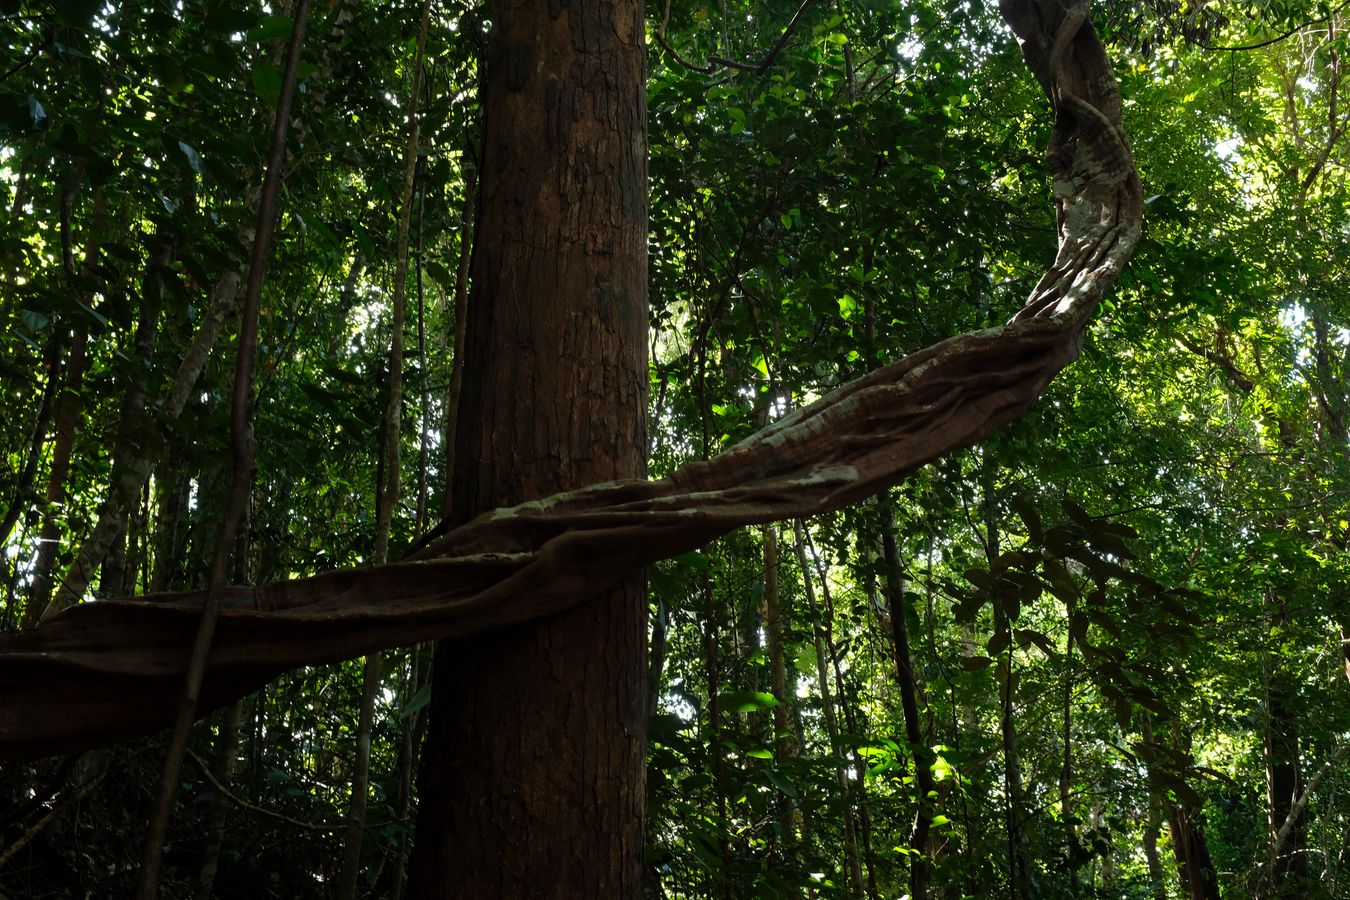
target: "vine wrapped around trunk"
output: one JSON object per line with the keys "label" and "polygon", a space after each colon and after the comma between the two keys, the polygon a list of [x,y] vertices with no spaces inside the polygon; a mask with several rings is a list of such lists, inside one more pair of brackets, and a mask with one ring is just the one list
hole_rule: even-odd
{"label": "vine wrapped around trunk", "polygon": [[[497,629],[569,608],[635,568],[694,549],[738,527],[820,514],[876,494],[931,461],[983,438],[1029,409],[1053,376],[1078,356],[1087,322],[1138,243],[1142,219],[1142,191],[1122,129],[1120,97],[1101,43],[1086,19],[1086,2],[1066,7],[1058,0],[1003,0],[999,8],[1021,44],[1026,62],[1054,105],[1056,120],[1048,153],[1058,217],[1058,253],[1020,313],[1006,325],[953,337],[874,371],[770,426],[711,460],[689,464],[662,480],[606,483],[491,512],[428,543],[402,562],[259,586],[227,589],[198,708],[203,713],[245,695],[287,669],[349,658],[394,646]],[[204,598],[204,591],[87,603],[68,610],[34,630],[0,637],[0,757],[32,757],[78,750],[163,728],[172,717]]]}

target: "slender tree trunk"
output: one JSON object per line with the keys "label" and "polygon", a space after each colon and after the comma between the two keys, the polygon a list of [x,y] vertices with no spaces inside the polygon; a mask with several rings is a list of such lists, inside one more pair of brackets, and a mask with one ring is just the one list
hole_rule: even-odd
{"label": "slender tree trunk", "polygon": [[[1065,652],[1065,669],[1062,699],[1062,763],[1059,784],[1061,822],[1065,830],[1066,845],[1071,849],[1068,856],[1071,896],[1078,897],[1081,888],[1079,870],[1075,852],[1077,845],[1077,832],[1073,822],[1071,801],[1073,766],[1072,725],[1072,708],[1073,686],[1072,670],[1074,643],[1073,629],[1068,627]],[[1066,621],[1072,620],[1074,613],[1071,604],[1066,610]]]}
{"label": "slender tree trunk", "polygon": [[708,692],[708,733],[706,743],[709,749],[709,763],[718,821],[719,856],[722,870],[720,879],[712,872],[712,878],[724,900],[731,900],[731,853],[729,839],[728,791],[721,705],[722,682],[719,637],[723,625],[721,612],[710,573],[705,570],[701,576],[701,595],[703,602],[703,656],[704,674]]}
{"label": "slender tree trunk", "polygon": [[[860,724],[856,711],[849,702],[839,648],[834,640],[832,623],[838,619],[826,569],[817,554],[809,534],[805,534],[806,546],[813,561],[823,603],[819,633],[829,660],[834,682],[839,711],[842,715],[841,728],[851,735],[862,736],[865,730]],[[877,897],[876,868],[871,839],[871,824],[865,777],[867,768],[864,758],[856,748],[852,754],[854,776],[849,782],[850,796],[850,809],[856,809],[856,842],[860,847],[861,861],[866,880],[866,897],[873,898]]]}
{"label": "slender tree trunk", "polygon": [[69,607],[80,600],[108,554],[125,535],[132,507],[138,502],[143,481],[136,463],[152,451],[146,445],[145,396],[156,345],[161,294],[160,278],[166,278],[173,249],[171,241],[163,236],[156,236],[145,275],[145,282],[134,340],[135,351],[126,384],[117,429],[113,460],[113,480],[93,532],[81,547],[44,617]]}
{"label": "slender tree trunk", "polygon": [[[998,662],[1000,697],[1000,728],[1004,765],[1006,808],[1005,818],[1008,847],[1008,896],[1013,900],[1030,890],[1030,862],[1027,856],[1022,835],[1025,811],[1017,729],[1014,717],[1013,691],[1015,679],[1012,662],[1012,641],[1007,641],[1008,650],[1004,659]],[[987,454],[983,463],[984,517],[987,564],[992,567],[1001,554],[994,484],[994,464]],[[1011,626],[1008,616],[998,603],[993,605],[995,632],[1001,635],[1009,634]]]}
{"label": "slender tree trunk", "polygon": [[62,350],[61,343],[54,332],[49,338],[44,354],[44,365],[48,374],[35,416],[24,463],[13,485],[10,504],[0,519],[0,545],[8,544],[11,533],[22,511],[30,505],[43,448],[61,380],[60,374]]}
{"label": "slender tree trunk", "polygon": [[[1172,847],[1182,894],[1186,900],[1220,900],[1220,889],[1208,847],[1202,810],[1189,807],[1180,799],[1168,805],[1168,820]],[[1163,781],[1154,770],[1153,763],[1148,763],[1149,785],[1160,801],[1164,799],[1160,792]],[[1142,724],[1142,735],[1146,745],[1156,745],[1151,717],[1145,713]],[[1187,748],[1177,748],[1188,754]]]}
{"label": "slender tree trunk", "polygon": [[183,470],[175,470],[161,487],[160,511],[158,519],[158,540],[154,572],[149,590],[154,593],[166,590],[171,581],[182,569],[179,558],[183,548],[184,519],[188,509],[191,486],[189,476]]}
{"label": "slender tree trunk", "polygon": [[924,742],[918,707],[918,692],[908,636],[908,612],[895,533],[894,515],[890,504],[882,499],[882,541],[886,572],[884,584],[891,621],[894,657],[905,723],[906,738],[909,743],[915,770],[915,781],[918,796],[909,844],[916,855],[911,855],[910,892],[914,900],[927,900],[932,876],[932,857],[929,839],[933,812],[931,805],[936,798],[936,786],[932,771],[932,751]]}
{"label": "slender tree trunk", "polygon": [[[1295,810],[1295,805],[1305,789],[1299,755],[1299,723],[1293,708],[1294,694],[1286,663],[1277,650],[1268,655],[1265,688],[1264,754],[1267,788],[1268,838],[1270,849],[1267,873],[1269,896],[1277,898],[1300,898],[1311,894],[1311,874],[1307,861],[1307,822],[1305,810]],[[1289,617],[1284,600],[1268,590],[1267,607],[1272,611],[1272,625],[1288,627]],[[1282,842],[1276,839],[1288,819],[1291,823]]]}
{"label": "slender tree trunk", "polygon": [[61,537],[59,516],[67,495],[67,483],[76,428],[80,418],[82,380],[86,365],[87,331],[77,326],[66,360],[61,395],[58,399],[43,517],[29,598],[24,610],[23,627],[35,625],[46,606],[52,590],[52,575],[55,568]]}
{"label": "slender tree trunk", "polygon": [[[786,659],[782,643],[783,621],[782,599],[779,582],[779,551],[777,527],[771,524],[763,528],[764,581],[763,610],[764,629],[769,660],[771,689],[779,704],[773,710],[773,743],[775,760],[781,765],[796,754],[790,720],[790,704],[794,698],[789,694]],[[792,799],[782,792],[778,792],[776,802],[779,828],[784,844],[790,846],[795,842],[794,813]]]}
{"label": "slender tree trunk", "polygon": [[[222,796],[217,795],[212,798],[206,825],[207,837],[197,883],[196,900],[211,900],[221,852],[229,800]],[[216,778],[223,784],[230,785],[236,764],[244,703],[242,699],[230,705],[226,710],[222,718],[217,744]]]}
{"label": "slender tree trunk", "polygon": [[1149,893],[1153,900],[1167,900],[1164,873],[1158,849],[1158,840],[1160,835],[1162,820],[1162,805],[1156,791],[1150,787],[1148,797],[1146,816],[1143,832],[1143,847],[1150,884]]}
{"label": "slender tree trunk", "polygon": [[352,780],[352,788],[344,838],[344,851],[338,893],[339,900],[350,900],[355,897],[361,869],[360,859],[369,789],[369,773],[375,699],[381,683],[381,654],[375,653],[364,658],[363,678]]}
{"label": "slender tree trunk", "polygon": [[415,177],[415,181],[421,183],[421,189],[417,191],[417,242],[414,267],[417,302],[417,354],[420,383],[418,414],[419,422],[418,451],[416,470],[417,487],[415,501],[415,518],[413,532],[416,536],[424,533],[428,525],[428,498],[427,494],[430,420],[429,412],[430,400],[426,345],[425,297],[423,275],[425,184],[425,167],[419,162],[419,170],[423,173],[420,178]]}
{"label": "slender tree trunk", "polygon": [[[378,492],[374,562],[378,565],[387,562],[393,516],[401,494],[400,440],[403,392],[404,334],[411,220],[420,145],[418,107],[421,91],[423,63],[429,26],[431,0],[423,0],[408,102],[408,129],[393,286],[387,401],[383,423],[382,460],[385,478]],[[381,655],[375,652],[365,658],[351,797],[345,839],[343,863],[338,894],[339,900],[352,900],[356,896],[369,787],[369,775],[375,697],[380,687]]]}
{"label": "slender tree trunk", "polygon": [[[497,3],[481,95],[485,124],[482,201],[464,346],[462,397],[456,420],[452,521],[463,522],[476,513],[597,481],[643,475],[645,458],[647,177],[643,7],[632,0],[575,0],[568,5]],[[646,607],[642,577],[629,576],[577,608],[500,633],[445,644],[438,650],[409,893],[416,898],[563,897],[637,897],[641,893],[646,706]]]}
{"label": "slender tree trunk", "polygon": [[298,0],[275,114],[265,180],[260,193],[259,212],[242,309],[231,404],[230,451],[232,467],[230,489],[212,557],[209,585],[188,660],[188,666],[147,830],[137,892],[138,900],[154,900],[158,893],[163,850],[183,757],[200,697],[234,543],[247,512],[256,461],[256,444],[253,431],[254,371],[257,356],[259,308],[272,234],[275,224],[292,100],[296,87],[303,39],[311,0]]}
{"label": "slender tree trunk", "polygon": [[465,194],[461,214],[453,307],[454,334],[451,375],[445,400],[446,411],[444,449],[445,489],[442,498],[442,516],[448,518],[453,515],[452,494],[458,414],[463,382],[470,268],[473,248],[476,240],[474,226],[476,203],[476,170],[469,166],[464,172]]}
{"label": "slender tree trunk", "polygon": [[805,531],[800,521],[794,521],[795,552],[802,575],[804,592],[811,621],[816,624],[813,630],[814,647],[816,652],[818,685],[821,695],[823,713],[832,754],[839,760],[835,765],[836,775],[843,812],[843,832],[847,866],[854,896],[865,896],[866,890],[858,850],[856,825],[852,805],[837,713],[832,696],[827,669],[827,648],[822,637],[820,623],[824,620],[817,600],[807,552]]}
{"label": "slender tree trunk", "polygon": [[[395,805],[396,818],[401,825],[393,875],[392,900],[400,900],[406,888],[408,868],[407,861],[411,830],[405,826],[412,806],[412,793],[415,768],[426,718],[424,710],[420,709],[404,714],[402,738],[398,766],[398,792]],[[430,670],[428,664],[430,644],[412,648],[403,706],[407,707],[419,695],[427,681]]]}
{"label": "slender tree trunk", "polygon": [[1170,807],[1170,831],[1182,892],[1190,900],[1218,900],[1221,896],[1218,880],[1210,854],[1204,828],[1203,812],[1186,806],[1180,801]]}

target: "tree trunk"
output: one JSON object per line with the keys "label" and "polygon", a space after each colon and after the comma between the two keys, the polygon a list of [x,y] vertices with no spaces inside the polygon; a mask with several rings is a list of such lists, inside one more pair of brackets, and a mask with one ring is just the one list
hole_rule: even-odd
{"label": "tree trunk", "polygon": [[66,482],[69,472],[75,433],[82,405],[81,391],[86,362],[87,333],[83,327],[77,327],[66,360],[62,392],[58,399],[43,517],[29,598],[24,610],[23,627],[30,627],[36,624],[49,599],[52,588],[52,575],[56,565],[61,536],[58,512],[67,497]]}
{"label": "tree trunk", "polygon": [[[211,900],[223,842],[225,822],[230,800],[218,794],[210,799],[210,810],[207,816],[206,832],[207,836],[200,869],[196,894],[197,900]],[[217,738],[218,754],[216,765],[216,778],[221,784],[230,785],[238,754],[239,739],[244,703],[242,699],[230,705],[224,713]]]}
{"label": "tree trunk", "polygon": [[1143,833],[1143,848],[1150,882],[1149,893],[1152,900],[1167,900],[1167,896],[1163,869],[1158,849],[1158,839],[1160,835],[1162,816],[1161,800],[1150,786],[1146,817]]}
{"label": "tree trunk", "polygon": [[[1071,627],[1066,629],[1065,668],[1062,701],[1062,764],[1059,782],[1059,793],[1061,822],[1064,828],[1070,881],[1070,895],[1076,897],[1080,895],[1081,881],[1079,872],[1078,837],[1072,813],[1073,761],[1072,722],[1074,677],[1073,672],[1074,633]],[[1066,603],[1065,622],[1072,622],[1074,615],[1073,603]]]}
{"label": "tree trunk", "polygon": [[908,637],[908,623],[901,568],[896,540],[894,515],[890,505],[883,496],[882,509],[882,540],[886,574],[884,583],[891,623],[894,655],[906,733],[915,769],[915,782],[918,792],[915,816],[910,837],[910,845],[915,854],[911,856],[910,879],[910,893],[914,900],[927,900],[932,874],[932,859],[929,844],[933,811],[931,805],[936,798],[936,786],[932,771],[932,750],[924,744],[918,708],[918,692]]}
{"label": "tree trunk", "polygon": [[368,796],[370,755],[373,729],[374,702],[381,683],[381,653],[374,653],[365,657],[363,668],[363,683],[360,703],[351,796],[346,823],[342,864],[338,893],[339,900],[352,900],[356,895],[360,872],[360,858]]}
{"label": "tree trunk", "polygon": [[[1031,867],[1026,851],[1022,831],[1025,820],[1022,778],[1013,698],[1015,679],[1012,663],[1012,644],[1010,640],[1005,658],[997,663],[1000,692],[1000,728],[1004,765],[1009,876],[1008,897],[1012,900],[1031,891],[1030,877]],[[994,483],[995,465],[987,450],[982,465],[986,562],[992,568],[1000,555],[1000,541]],[[1012,626],[1009,617],[998,603],[993,603],[995,632],[1006,635]]]}
{"label": "tree trunk", "polygon": [[1217,877],[1209,851],[1205,833],[1203,811],[1186,807],[1182,802],[1176,802],[1169,811],[1172,842],[1182,891],[1189,900],[1220,900],[1221,895]]}
{"label": "tree trunk", "polygon": [[[1299,752],[1299,723],[1293,708],[1293,692],[1287,666],[1279,651],[1269,653],[1269,670],[1266,674],[1264,748],[1267,789],[1268,837],[1270,852],[1267,874],[1269,897],[1303,897],[1309,894],[1311,874],[1306,860],[1307,824],[1305,811],[1294,807],[1304,788]],[[1286,604],[1272,591],[1267,591],[1267,598],[1274,625],[1287,628],[1289,619]],[[1282,842],[1276,840],[1287,820],[1291,823]]]}
{"label": "tree trunk", "polygon": [[[1210,854],[1204,828],[1203,810],[1187,806],[1179,797],[1168,809],[1168,820],[1172,846],[1182,893],[1187,900],[1220,900],[1220,890]],[[1160,793],[1164,780],[1159,778],[1152,763],[1148,763],[1148,782],[1160,802],[1164,799]],[[1142,723],[1142,734],[1145,745],[1156,745],[1151,717],[1145,713]],[[1165,893],[1159,888],[1159,894]]]}
{"label": "tree trunk", "polygon": [[[773,744],[775,760],[780,766],[797,755],[789,718],[791,698],[788,691],[787,666],[782,640],[783,626],[782,598],[779,583],[779,544],[776,524],[763,527],[764,579],[763,610],[764,628],[770,668],[771,690],[778,703],[773,710]],[[795,841],[794,814],[792,799],[780,791],[775,798],[781,839],[785,846],[791,846]]]}
{"label": "tree trunk", "polygon": [[810,619],[814,623],[813,632],[818,682],[827,734],[835,764],[836,777],[840,792],[840,801],[843,812],[843,833],[846,858],[854,896],[866,896],[866,891],[859,855],[853,809],[850,799],[849,781],[840,734],[837,712],[834,705],[827,672],[827,646],[823,636],[821,623],[828,620],[828,616],[822,616],[817,600],[807,552],[805,531],[800,521],[794,521],[795,552],[802,575],[804,595],[807,601]]}
{"label": "tree trunk", "polygon": [[[415,767],[426,717],[424,710],[419,709],[404,713],[402,717],[403,731],[401,737],[397,774],[398,793],[395,799],[395,814],[398,822],[403,823],[407,821],[412,804]],[[402,706],[407,709],[419,695],[429,676],[430,644],[414,646],[411,650]],[[406,888],[408,871],[407,852],[411,835],[409,828],[401,827],[391,880],[392,885],[387,894],[393,900],[400,900]]]}
{"label": "tree trunk", "polygon": [[30,507],[39,464],[61,379],[60,370],[62,351],[61,342],[54,333],[49,339],[44,354],[43,366],[48,371],[46,383],[36,412],[25,461],[12,486],[12,495],[10,505],[0,519],[0,544],[9,544],[11,533],[23,510]]}
{"label": "tree trunk", "polygon": [[446,481],[442,498],[441,516],[448,518],[453,514],[453,475],[455,464],[456,427],[463,377],[470,266],[475,235],[474,226],[476,203],[476,171],[470,167],[465,170],[465,193],[461,214],[454,293],[452,300],[454,331],[452,351],[451,375],[445,396],[444,467]]}
{"label": "tree trunk", "polygon": [[706,741],[718,829],[718,846],[721,872],[709,871],[709,896],[717,885],[717,893],[725,900],[731,900],[732,882],[729,834],[731,830],[727,800],[729,790],[726,775],[726,748],[723,736],[723,719],[720,700],[723,688],[721,673],[719,634],[723,626],[723,619],[709,570],[701,573],[700,591],[703,604],[702,640],[704,674],[708,697],[707,711],[708,729]]}
{"label": "tree trunk", "polygon": [[[497,3],[481,95],[485,122],[481,215],[474,257],[453,475],[454,521],[463,522],[476,513],[598,481],[643,475],[645,456],[647,180],[643,8],[633,0],[576,0],[568,5]],[[636,897],[641,894],[646,703],[646,609],[642,576],[628,576],[578,608],[503,632],[445,644],[438,650],[409,894],[418,898],[559,897]]]}

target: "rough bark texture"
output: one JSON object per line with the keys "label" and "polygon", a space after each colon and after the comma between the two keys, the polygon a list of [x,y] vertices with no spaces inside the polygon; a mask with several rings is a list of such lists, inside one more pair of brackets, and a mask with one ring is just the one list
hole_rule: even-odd
{"label": "rough bark texture", "polygon": [[[706,462],[692,463],[662,480],[608,482],[487,513],[423,545],[405,562],[226,592],[199,708],[202,713],[250,692],[283,671],[433,638],[484,633],[568,609],[652,561],[687,551],[737,527],[823,513],[873,495],[931,460],[981,439],[1026,411],[1057,372],[1078,356],[1085,324],[1137,244],[1143,212],[1140,185],[1120,130],[1120,101],[1101,44],[1076,7],[1066,12],[1057,0],[1026,0],[1001,6],[1057,111],[1050,155],[1060,224],[1057,258],[1014,322],[942,341],[862,377]],[[564,73],[530,75],[539,62],[534,43],[570,33],[553,25],[500,40],[494,65],[504,94],[533,96],[553,110],[543,138],[574,147],[567,171],[533,194],[517,169],[497,174],[500,185],[483,206],[517,234],[521,262],[510,270],[480,246],[476,279],[489,299],[475,314],[518,349],[493,359],[470,394],[484,398],[480,412],[523,428],[509,453],[468,433],[459,438],[459,453],[478,473],[456,485],[459,522],[468,512],[608,475],[593,463],[638,437],[578,407],[559,412],[561,401],[640,389],[617,381],[612,367],[579,366],[578,359],[611,350],[591,347],[593,320],[581,314],[568,318],[561,344],[545,346],[534,330],[563,315],[556,289],[581,282],[602,321],[617,329],[619,277],[642,283],[643,274],[611,265],[608,282],[565,267],[578,243],[582,260],[627,252],[598,230],[576,231],[604,197],[627,209],[645,204],[645,187],[620,188],[598,154],[616,150],[644,159],[640,116],[629,133],[574,142],[593,114]],[[181,682],[204,591],[79,605],[34,630],[0,637],[0,756],[35,756],[76,750],[164,727]],[[538,133],[511,140],[507,121],[490,124],[486,155],[499,167],[539,165]],[[541,384],[524,376],[527,354],[553,353],[574,372]],[[534,229],[549,213],[565,218],[576,239],[550,243]],[[509,468],[521,467],[512,493],[479,492]],[[569,23],[586,12],[568,8],[557,21]],[[455,645],[445,653],[458,658],[472,649]],[[555,204],[529,215],[528,202]],[[521,701],[530,710],[542,702],[532,694]],[[596,620],[593,606],[572,615]]]}
{"label": "rough bark texture", "polygon": [[[644,35],[640,2],[576,0],[565,6],[505,0],[495,5],[482,99],[485,121],[480,213],[466,326],[453,477],[454,520],[605,479],[641,477],[645,463],[647,173]],[[586,602],[552,618],[440,648],[437,658],[408,896],[419,898],[632,897],[640,896],[644,799],[646,608],[642,578],[630,571],[591,582],[580,595]]]}

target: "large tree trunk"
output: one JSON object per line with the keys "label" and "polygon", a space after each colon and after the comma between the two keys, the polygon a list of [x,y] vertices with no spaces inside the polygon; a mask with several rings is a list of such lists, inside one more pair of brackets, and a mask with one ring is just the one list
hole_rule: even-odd
{"label": "large tree trunk", "polygon": [[[647,180],[644,36],[640,3],[575,0],[567,6],[504,1],[496,4],[482,96],[485,122],[481,212],[466,330],[465,361],[452,478],[456,523],[497,507],[604,480],[642,476],[645,458]],[[640,896],[644,797],[646,609],[642,576],[631,576],[576,609],[508,631],[445,644],[438,651],[409,893],[415,898]]]}

